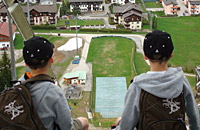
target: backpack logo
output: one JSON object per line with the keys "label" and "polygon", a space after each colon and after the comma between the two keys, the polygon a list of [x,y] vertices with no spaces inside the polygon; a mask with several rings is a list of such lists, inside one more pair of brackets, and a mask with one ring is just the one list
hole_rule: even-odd
{"label": "backpack logo", "polygon": [[181,108],[177,105],[180,105],[180,102],[173,101],[173,99],[167,99],[163,100],[163,106],[167,106],[166,107],[171,109],[172,110],[168,113],[171,114],[172,114],[172,113],[177,111]]}
{"label": "backpack logo", "polygon": [[5,111],[4,112],[10,115],[11,113],[12,115],[11,121],[12,120],[16,117],[20,115],[20,114],[24,112],[24,110],[19,110],[22,109],[23,109],[23,105],[19,106],[16,106],[15,104],[16,100],[12,101],[14,102],[10,102],[6,107],[5,105]]}

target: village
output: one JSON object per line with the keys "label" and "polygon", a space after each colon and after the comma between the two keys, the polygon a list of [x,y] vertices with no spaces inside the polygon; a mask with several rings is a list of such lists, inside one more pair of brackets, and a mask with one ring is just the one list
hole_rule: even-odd
{"label": "village", "polygon": [[[124,104],[124,100],[122,100],[115,102],[116,99],[124,99],[130,79],[144,71],[138,72],[137,68],[143,65],[138,65],[134,59],[136,54],[143,56],[143,47],[144,35],[153,30],[160,29],[157,24],[157,18],[162,17],[170,19],[177,18],[186,18],[186,19],[199,17],[200,13],[200,0],[162,0],[158,1],[154,0],[104,0],[69,0],[63,1],[57,0],[33,0],[29,1],[25,0],[18,0],[27,19],[30,15],[29,22],[35,34],[46,38],[56,43],[55,52],[54,70],[50,74],[56,79],[57,85],[61,87],[68,101],[73,117],[82,116],[82,115],[88,118],[91,122],[90,130],[94,130],[103,129],[107,130],[117,117],[121,115],[123,108],[119,106]],[[99,39],[103,42],[104,38],[108,38],[111,43],[116,39],[120,38],[129,40],[135,44],[135,51],[131,50],[130,51],[134,52],[133,61],[131,60],[132,75],[128,77],[122,74],[116,75],[109,74],[109,69],[102,70],[98,73],[98,67],[102,68],[95,62],[99,62],[97,57],[92,59],[91,48],[93,42],[97,39]],[[200,62],[196,62],[194,63],[187,59],[187,63],[181,66],[184,68],[185,76],[187,76],[191,79],[193,90],[199,110],[200,110]],[[4,50],[10,55],[9,21],[6,7],[1,7],[0,12],[0,58],[3,54]],[[22,57],[22,48],[23,40],[16,25],[12,24],[12,38],[15,44],[19,44],[16,42],[22,42],[18,49],[15,48],[15,54],[16,68],[20,68],[22,72],[18,72],[18,78],[20,78],[26,69]],[[111,58],[105,57],[102,64],[110,66],[115,65],[117,61]],[[113,49],[115,47],[110,47],[110,49],[108,44],[101,53],[106,53]],[[140,57],[144,63],[146,68],[149,68],[149,63]],[[169,62],[171,66],[178,66],[182,64],[173,62]],[[109,87],[103,89],[110,90],[106,92],[98,86],[102,86]],[[111,99],[109,95],[115,95],[113,92],[119,93]],[[121,87],[114,89],[109,89],[119,85],[119,83]],[[74,9],[78,9],[78,13],[74,14]],[[99,93],[105,93],[104,97]],[[110,119],[110,123],[105,123]],[[112,86],[111,83],[117,83]],[[111,102],[115,104],[111,106]],[[116,111],[112,110],[116,107]],[[186,24],[191,24],[191,21]],[[193,65],[189,66],[190,62]],[[59,63],[64,65],[58,65]],[[103,108],[108,108],[104,110]]]}

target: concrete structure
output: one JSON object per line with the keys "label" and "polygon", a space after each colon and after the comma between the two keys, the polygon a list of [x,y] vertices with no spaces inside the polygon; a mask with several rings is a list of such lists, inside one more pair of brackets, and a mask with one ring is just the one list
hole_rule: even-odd
{"label": "concrete structure", "polygon": [[102,7],[103,1],[104,0],[69,0],[70,8],[70,12],[73,12],[73,8],[76,7],[81,11],[79,12],[83,12],[81,13],[86,12],[101,11],[103,10],[103,5]]}
{"label": "concrete structure", "polygon": [[178,2],[177,4],[176,0],[162,0],[162,5],[164,9],[165,15],[177,15],[178,9]]}
{"label": "concrete structure", "polygon": [[72,85],[68,85],[67,88],[64,89],[66,98],[69,99],[78,99],[82,97],[82,89],[80,85],[78,84],[74,84]]}
{"label": "concrete structure", "polygon": [[141,29],[142,27],[142,10],[140,6],[135,4],[133,4],[129,2],[122,6],[113,6],[114,15],[114,20],[115,24],[121,25],[119,24],[121,24],[127,29],[133,30],[137,29]]}
{"label": "concrete structure", "polygon": [[135,0],[111,0],[111,4],[118,4],[123,5],[127,3],[128,2],[135,3]]}
{"label": "concrete structure", "polygon": [[[56,24],[57,18],[57,6],[55,5],[32,5],[34,6],[30,6],[30,24],[32,25],[49,24]],[[5,7],[4,7],[0,9],[0,22],[8,22],[8,20],[7,11]],[[27,16],[27,6],[22,6],[23,13],[24,11],[26,16]]]}
{"label": "concrete structure", "polygon": [[[1,23],[0,24],[0,49],[7,48],[11,47],[10,46],[10,42],[9,31],[9,24],[5,22]],[[15,38],[15,34],[16,26],[14,25],[12,25],[12,30],[13,38],[13,42]]]}
{"label": "concrete structure", "polygon": [[86,81],[86,71],[77,71],[70,73],[65,73],[67,74],[63,75],[64,80],[64,84],[68,85],[75,84],[85,85]]}
{"label": "concrete structure", "polygon": [[40,5],[51,5],[56,4],[56,0],[40,0]]}
{"label": "concrete structure", "polygon": [[189,14],[193,15],[197,15],[200,14],[200,0],[189,0],[188,3],[188,10]]}

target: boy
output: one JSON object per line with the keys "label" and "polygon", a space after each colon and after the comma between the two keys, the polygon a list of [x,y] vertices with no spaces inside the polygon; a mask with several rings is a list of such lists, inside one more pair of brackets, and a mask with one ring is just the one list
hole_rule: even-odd
{"label": "boy", "polygon": [[[53,83],[49,81],[38,81],[34,83],[29,87],[34,106],[35,107],[39,117],[43,124],[46,129],[51,130],[52,130],[59,127],[62,130],[87,130],[89,126],[88,120],[86,118],[80,117],[76,119],[72,119],[70,113],[68,104],[66,99],[61,89]],[[22,81],[29,78],[42,74],[44,74],[48,75],[48,69],[52,67],[51,66],[53,63],[53,57],[52,59],[54,45],[47,40],[47,39],[40,37],[33,37],[24,43],[23,54],[24,60],[26,64],[26,65],[30,67],[31,72],[27,74],[25,74],[24,79],[21,79]]]}
{"label": "boy", "polygon": [[125,98],[125,104],[123,113],[121,118],[119,118],[116,122],[117,127],[116,130],[133,130],[137,125],[139,121],[140,115],[140,110],[139,106],[140,98],[140,94],[142,89],[147,92],[160,98],[170,99],[178,97],[183,91],[184,95],[185,105],[187,115],[188,117],[190,130],[200,130],[199,121],[199,115],[195,100],[193,94],[191,87],[184,74],[181,68],[168,68],[168,60],[173,57],[173,45],[171,37],[168,33],[157,30],[147,34],[144,40],[144,44],[143,48],[144,52],[144,58],[150,62],[150,71],[135,77],[133,82],[129,86],[127,94]]}

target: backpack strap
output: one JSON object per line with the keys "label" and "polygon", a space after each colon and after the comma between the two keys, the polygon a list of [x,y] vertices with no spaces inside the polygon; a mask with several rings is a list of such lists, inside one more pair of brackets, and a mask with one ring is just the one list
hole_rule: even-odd
{"label": "backpack strap", "polygon": [[31,85],[37,81],[49,81],[55,83],[53,79],[53,78],[46,74],[41,74],[39,75],[38,75],[26,80],[27,81],[22,82],[22,84],[26,86],[30,86]]}

